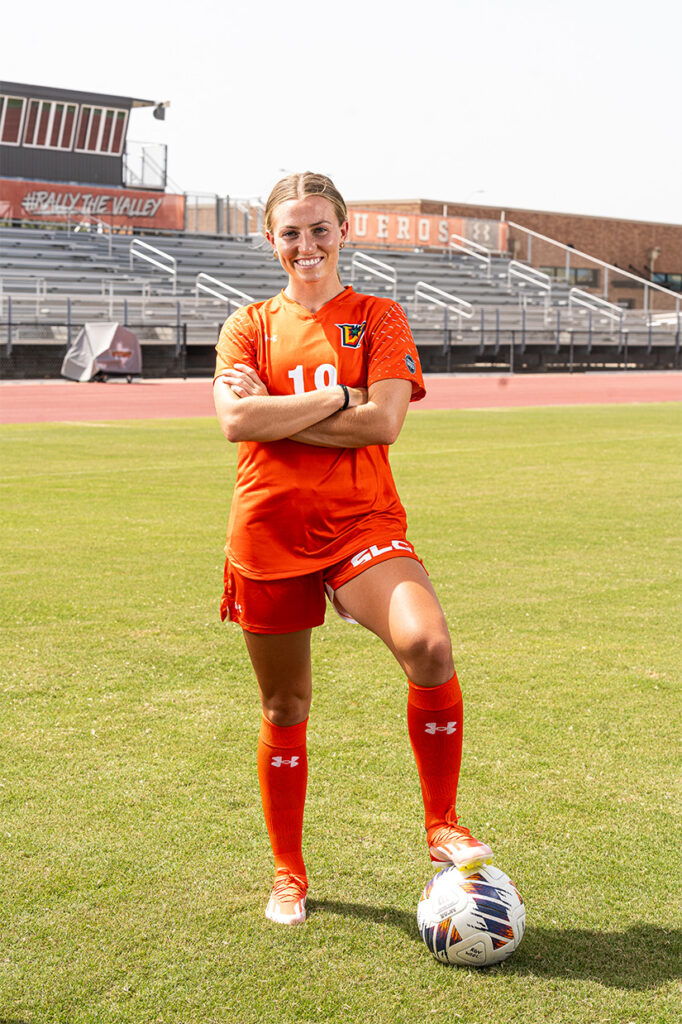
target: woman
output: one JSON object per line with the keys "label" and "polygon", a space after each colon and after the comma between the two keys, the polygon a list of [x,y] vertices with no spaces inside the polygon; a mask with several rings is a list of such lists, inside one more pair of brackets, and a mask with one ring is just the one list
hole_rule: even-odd
{"label": "woman", "polygon": [[455,803],[462,744],[462,704],[446,621],[426,571],[405,535],[406,519],[388,464],[388,448],[399,436],[409,403],[425,395],[416,348],[403,309],[391,300],[357,294],[339,281],[338,260],[349,230],[345,203],[331,181],[321,174],[290,174],[275,186],[265,207],[266,236],[289,279],[285,289],[272,299],[241,308],[227,320],[220,335],[214,389],[218,419],[227,440],[239,443],[238,471],[228,530],[222,616],[241,625],[259,687],[263,711],[258,742],[258,773],[265,818],[274,855],[275,879],[265,916],[284,925],[304,922],[308,881],[302,854],[302,826],[307,777],[306,728],[312,693],[311,630],[325,620],[325,591],[341,616],[365,626],[383,640],[408,678],[408,730],[421,782],[429,853],[437,867],[453,863],[464,869],[491,861],[492,851],[456,822]]}

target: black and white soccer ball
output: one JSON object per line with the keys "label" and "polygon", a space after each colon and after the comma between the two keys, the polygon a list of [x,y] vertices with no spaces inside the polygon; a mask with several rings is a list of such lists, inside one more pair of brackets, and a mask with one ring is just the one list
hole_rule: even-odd
{"label": "black and white soccer ball", "polygon": [[426,885],[418,902],[417,917],[420,934],[427,947],[436,959],[447,964],[474,966],[486,966],[501,962],[512,954],[521,942],[525,928],[525,906],[521,895],[505,873],[493,865],[487,865],[469,872],[463,872],[453,865],[438,872]]}

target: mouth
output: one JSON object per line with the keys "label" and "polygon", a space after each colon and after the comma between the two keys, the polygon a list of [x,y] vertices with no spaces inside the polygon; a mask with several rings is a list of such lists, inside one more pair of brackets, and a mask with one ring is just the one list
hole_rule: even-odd
{"label": "mouth", "polygon": [[322,261],[322,257],[316,257],[314,258],[302,258],[295,261],[296,265],[304,268],[313,267],[319,265]]}

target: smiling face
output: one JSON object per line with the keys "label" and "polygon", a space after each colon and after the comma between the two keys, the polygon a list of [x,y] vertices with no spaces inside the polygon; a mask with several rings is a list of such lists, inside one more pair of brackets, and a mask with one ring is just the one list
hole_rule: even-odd
{"label": "smiling face", "polygon": [[290,280],[289,291],[307,290],[311,288],[317,291],[334,288],[333,295],[338,293],[340,284],[337,267],[340,246],[348,234],[348,221],[340,224],[333,204],[321,195],[310,195],[299,199],[286,200],[275,208],[272,215],[272,229],[267,236]]}

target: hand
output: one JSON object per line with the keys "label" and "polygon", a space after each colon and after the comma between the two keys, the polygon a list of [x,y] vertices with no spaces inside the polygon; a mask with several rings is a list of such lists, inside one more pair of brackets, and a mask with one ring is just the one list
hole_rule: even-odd
{"label": "hand", "polygon": [[252,396],[268,396],[269,392],[254,369],[245,364],[236,363],[232,369],[224,371],[218,379],[223,380],[228,384],[236,396],[240,398]]}

